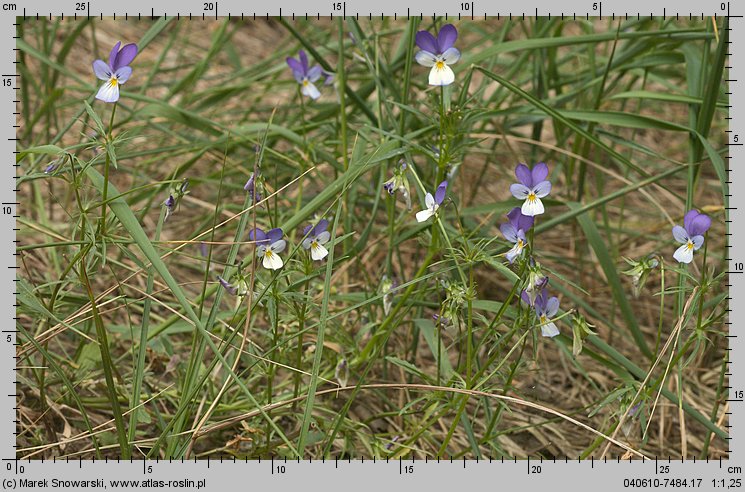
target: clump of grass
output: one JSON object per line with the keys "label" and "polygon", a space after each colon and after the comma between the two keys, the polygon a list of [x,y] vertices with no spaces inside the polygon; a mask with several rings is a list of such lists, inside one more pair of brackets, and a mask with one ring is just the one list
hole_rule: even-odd
{"label": "clump of grass", "polygon": [[[443,19],[359,20],[313,21],[99,21],[24,20],[21,40],[20,222],[18,457],[403,457],[726,456],[726,240],[727,174],[724,162],[726,19],[685,21],[669,19],[569,21],[550,19],[463,21],[450,28]],[[89,65],[119,40],[139,48],[117,102],[96,100],[98,85]],[[685,225],[684,254],[696,253],[683,264],[670,228]],[[711,219],[710,227],[689,228],[692,208]]]}

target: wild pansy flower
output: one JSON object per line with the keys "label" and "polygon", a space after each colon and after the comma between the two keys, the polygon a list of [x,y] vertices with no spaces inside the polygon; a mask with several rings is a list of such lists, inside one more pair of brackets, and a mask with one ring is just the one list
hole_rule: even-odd
{"label": "wild pansy flower", "polygon": [[542,272],[540,265],[531,259],[529,262],[528,281],[525,289],[531,301],[531,305],[539,292],[547,286],[549,279]]}
{"label": "wild pansy flower", "polygon": [[245,295],[245,292],[247,292],[247,285],[241,285],[246,283],[245,282],[237,281],[235,285],[229,282],[222,277],[218,275],[218,280],[221,285],[229,294],[234,295]]}
{"label": "wild pansy flower", "polygon": [[409,182],[406,173],[408,167],[405,161],[401,160],[397,169],[394,169],[393,177],[386,181],[383,185],[384,189],[391,195],[394,195],[397,190],[400,194],[401,193],[405,200],[408,211],[412,208],[409,190]]}
{"label": "wild pansy flower", "polygon": [[548,297],[547,289],[543,288],[531,303],[530,295],[525,291],[521,292],[521,297],[524,302],[533,307],[540,324],[542,337],[555,337],[560,333],[555,324],[549,320],[558,313],[559,305],[559,301],[557,297]]}
{"label": "wild pansy flower", "polygon": [[136,44],[132,43],[126,45],[120,49],[121,42],[117,42],[111,51],[108,64],[102,60],[98,59],[93,62],[93,70],[97,78],[106,82],[101,87],[96,95],[96,98],[105,102],[116,102],[119,98],[119,86],[123,84],[131,77],[132,69],[128,66],[134,59],[138,52],[138,48]]}
{"label": "wild pansy flower", "polygon": [[520,199],[525,200],[521,208],[522,214],[529,216],[539,215],[544,213],[544,207],[540,199],[546,196],[550,193],[552,187],[550,182],[546,180],[548,173],[548,168],[546,164],[541,162],[535,165],[531,171],[525,164],[519,164],[515,170],[515,174],[520,183],[515,183],[510,186],[510,190],[514,197]]}
{"label": "wild pansy flower", "polygon": [[684,227],[677,225],[672,228],[673,237],[677,242],[683,244],[675,252],[673,256],[678,262],[689,264],[692,260],[694,251],[700,249],[704,242],[704,235],[711,226],[711,219],[707,215],[700,213],[697,209],[692,209],[685,214],[684,219]]}
{"label": "wild pansy flower", "polygon": [[261,180],[261,176],[258,172],[258,180],[254,173],[251,173],[250,177],[244,186],[244,190],[249,193],[252,199],[253,203],[260,202],[262,198],[261,194],[256,188],[261,184],[256,182]]}
{"label": "wild pansy flower", "polygon": [[[299,60],[291,57],[286,58],[287,65],[291,68],[293,75],[298,83],[301,87],[301,93],[315,100],[319,98],[321,94],[314,84],[322,75],[323,71],[319,65],[314,66],[309,68],[308,58],[304,50],[299,50]],[[327,75],[326,81],[329,80]]]}
{"label": "wild pansy flower", "polygon": [[506,253],[506,257],[510,263],[513,263],[514,259],[521,254],[527,242],[526,234],[533,225],[534,221],[533,217],[524,215],[519,207],[514,207],[507,215],[509,222],[505,223],[500,226],[500,230],[507,241],[511,242],[514,246]]}
{"label": "wild pansy flower", "polygon": [[171,190],[168,197],[164,202],[164,206],[166,207],[166,211],[164,219],[165,223],[168,219],[174,212],[181,199],[188,193],[189,180],[185,178],[180,184],[180,185]]}
{"label": "wild pansy flower", "polygon": [[321,260],[325,258],[329,252],[323,245],[327,243],[330,239],[330,234],[327,230],[329,223],[326,219],[322,219],[315,225],[308,224],[303,231],[305,238],[301,243],[303,248],[309,251],[312,259],[315,260]]}
{"label": "wild pansy flower", "polygon": [[415,56],[416,61],[421,65],[431,68],[429,75],[429,85],[436,86],[447,86],[454,82],[454,71],[448,66],[457,62],[460,58],[460,51],[453,46],[457,38],[458,34],[457,29],[451,24],[446,24],[440,29],[436,38],[427,31],[420,31],[416,33],[416,44],[420,49]]}
{"label": "wild pansy flower", "polygon": [[261,229],[257,228],[249,231],[249,238],[257,244],[257,252],[262,261],[263,266],[268,269],[275,270],[282,268],[283,262],[279,254],[286,248],[286,242],[282,239],[283,233],[282,228],[276,228],[265,232]]}
{"label": "wild pansy flower", "polygon": [[424,222],[434,215],[444,200],[448,184],[447,180],[440,183],[437,189],[434,198],[431,193],[427,192],[425,196],[425,209],[416,213],[416,218],[418,222]]}

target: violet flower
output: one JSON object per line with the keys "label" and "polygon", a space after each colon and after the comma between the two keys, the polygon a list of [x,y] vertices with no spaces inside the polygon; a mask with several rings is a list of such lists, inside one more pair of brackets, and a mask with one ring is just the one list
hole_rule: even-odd
{"label": "violet flower", "polygon": [[136,44],[132,43],[126,45],[120,49],[121,42],[117,42],[111,51],[108,64],[102,60],[98,59],[93,62],[93,70],[97,78],[106,82],[101,87],[96,95],[96,98],[105,102],[117,102],[119,98],[119,86],[125,83],[130,77],[132,73],[132,69],[128,66],[134,59],[138,52],[138,48]]}
{"label": "violet flower", "polygon": [[673,256],[678,262],[689,264],[692,260],[694,251],[700,249],[704,242],[704,235],[711,226],[711,220],[709,216],[701,213],[697,209],[692,209],[685,214],[684,219],[684,227],[677,225],[672,228],[673,237],[677,242],[683,244],[675,252]]}
{"label": "violet flower", "polygon": [[303,248],[310,251],[311,258],[318,261],[323,259],[327,256],[329,252],[323,245],[327,243],[330,239],[330,233],[326,230],[329,224],[326,219],[322,219],[314,226],[309,224],[304,228],[303,233],[305,237],[301,244]]}
{"label": "violet flower", "polygon": [[426,208],[416,213],[416,218],[418,222],[424,222],[434,215],[444,200],[448,184],[447,180],[440,183],[437,189],[434,198],[431,193],[427,192],[425,196],[425,204]]}
{"label": "violet flower", "polygon": [[521,292],[521,297],[524,302],[533,307],[540,323],[542,337],[555,337],[560,333],[554,322],[550,322],[550,318],[554,317],[558,312],[559,306],[559,301],[557,297],[548,297],[548,289],[543,288],[531,303],[531,296],[525,291]]}
{"label": "violet flower", "polygon": [[221,276],[218,276],[218,280],[221,285],[226,291],[232,295],[236,295],[237,293],[237,287],[231,284]]}
{"label": "violet flower", "polygon": [[526,235],[527,231],[533,226],[534,220],[532,216],[523,215],[519,207],[515,207],[506,215],[510,222],[504,223],[499,228],[507,241],[511,242],[514,246],[506,253],[506,257],[510,263],[513,263],[515,258],[521,254],[527,242]]}
{"label": "violet flower", "polygon": [[257,186],[255,173],[251,173],[250,177],[244,186],[244,190],[248,192],[252,199],[253,203],[259,202],[262,198],[261,193],[256,190]]}
{"label": "violet flower", "polygon": [[459,61],[461,55],[458,49],[453,46],[457,38],[458,34],[457,29],[451,24],[446,24],[440,29],[436,38],[427,31],[420,31],[416,33],[415,41],[420,50],[416,53],[415,58],[418,64],[431,68],[428,81],[429,85],[436,86],[447,86],[454,82],[454,72],[449,66]]}
{"label": "violet flower", "polygon": [[319,98],[321,94],[314,84],[323,74],[321,67],[317,65],[309,68],[308,58],[304,50],[299,50],[299,60],[291,57],[287,57],[286,62],[291,69],[294,77],[301,87],[301,93],[315,100]]}
{"label": "violet flower", "polygon": [[272,229],[265,233],[262,229],[257,228],[249,231],[249,237],[257,246],[257,252],[262,261],[263,266],[268,269],[275,270],[282,268],[283,262],[279,254],[286,248],[286,241],[282,240],[283,233],[282,229],[278,228]]}
{"label": "violet flower", "polygon": [[406,162],[402,159],[399,164],[398,168],[394,169],[393,177],[386,181],[383,185],[384,189],[388,192],[389,195],[394,195],[398,191],[404,197],[408,211],[411,210],[411,200],[409,190],[409,182],[406,173],[408,166]]}
{"label": "violet flower", "polygon": [[550,181],[546,180],[548,173],[548,168],[546,164],[541,162],[535,165],[531,171],[525,164],[519,164],[515,170],[515,174],[520,183],[515,183],[510,186],[510,190],[514,197],[525,200],[521,208],[522,214],[528,216],[532,216],[539,215],[544,213],[544,207],[540,199],[546,196],[550,193],[552,187]]}

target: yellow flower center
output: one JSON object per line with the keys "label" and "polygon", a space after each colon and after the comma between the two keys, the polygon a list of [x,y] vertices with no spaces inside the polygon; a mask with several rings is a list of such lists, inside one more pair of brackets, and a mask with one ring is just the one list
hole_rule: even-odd
{"label": "yellow flower center", "polygon": [[442,70],[445,68],[445,64],[444,61],[440,60],[438,61],[437,61],[435,65],[437,70]]}
{"label": "yellow flower center", "polygon": [[116,76],[112,76],[109,81],[109,83],[112,87],[116,87],[118,84],[118,80]]}
{"label": "yellow flower center", "polygon": [[522,239],[518,239],[517,245],[518,249],[522,249],[524,245],[524,243]]}
{"label": "yellow flower center", "polygon": [[305,88],[306,87],[309,85],[309,81],[308,79],[304,79],[302,82],[302,84]]}
{"label": "yellow flower center", "polygon": [[694,245],[692,241],[688,241],[686,245],[686,249],[689,250],[690,250],[694,249]]}
{"label": "yellow flower center", "polygon": [[547,322],[547,318],[545,314],[540,316],[540,322],[543,324]]}
{"label": "yellow flower center", "polygon": [[266,249],[265,254],[266,257],[271,258],[273,254],[271,250],[272,249]]}
{"label": "yellow flower center", "polygon": [[528,196],[527,195],[527,200],[531,202],[535,202],[537,198],[535,193],[534,192],[530,192]]}
{"label": "yellow flower center", "polygon": [[314,249],[315,249],[319,247],[319,243],[315,240],[311,242],[311,248]]}

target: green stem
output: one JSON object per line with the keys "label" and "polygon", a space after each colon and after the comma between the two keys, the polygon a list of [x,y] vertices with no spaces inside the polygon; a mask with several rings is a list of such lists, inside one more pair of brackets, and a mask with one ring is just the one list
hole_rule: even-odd
{"label": "green stem", "polygon": [[111,139],[115,115],[118,104],[116,101],[113,106],[109,123],[108,130],[106,137],[106,142],[107,146],[106,151],[104,171],[104,179],[102,195],[101,216],[101,235],[103,238],[106,234],[106,214],[109,180],[110,158],[110,153],[108,146],[112,144]]}

